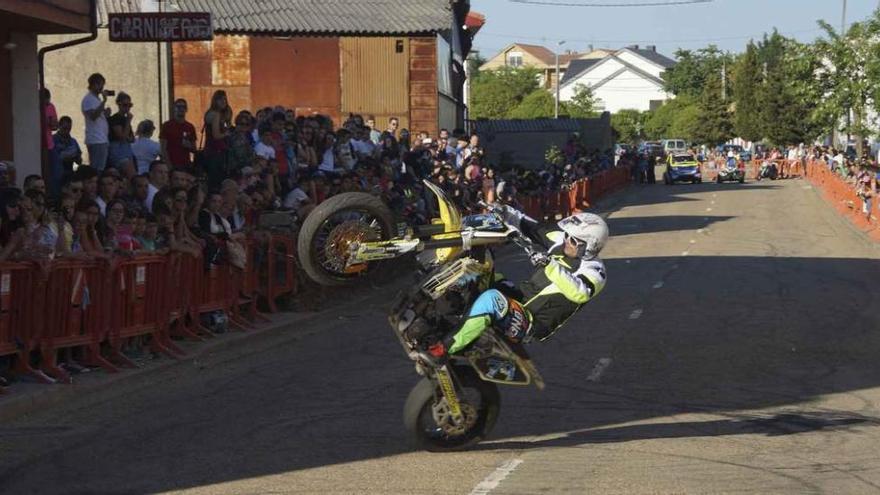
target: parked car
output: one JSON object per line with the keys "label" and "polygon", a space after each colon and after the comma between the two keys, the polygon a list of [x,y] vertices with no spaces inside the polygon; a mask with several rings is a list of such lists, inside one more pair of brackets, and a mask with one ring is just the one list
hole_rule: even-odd
{"label": "parked car", "polygon": [[671,185],[678,182],[702,183],[700,164],[692,153],[676,153],[668,156],[667,161],[667,167],[663,177],[665,185]]}
{"label": "parked car", "polygon": [[639,153],[643,154],[647,157],[653,157],[659,160],[663,160],[666,155],[663,146],[660,142],[656,141],[648,141],[643,143],[639,148]]}
{"label": "parked car", "polygon": [[666,139],[661,142],[665,153],[668,155],[678,153],[684,153],[688,151],[687,144],[684,139]]}

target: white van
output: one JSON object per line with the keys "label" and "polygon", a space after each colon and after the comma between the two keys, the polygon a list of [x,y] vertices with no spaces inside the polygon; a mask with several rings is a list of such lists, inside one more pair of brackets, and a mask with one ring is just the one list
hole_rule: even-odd
{"label": "white van", "polygon": [[686,142],[682,139],[663,139],[662,143],[664,151],[667,155],[671,154],[687,152],[687,146]]}

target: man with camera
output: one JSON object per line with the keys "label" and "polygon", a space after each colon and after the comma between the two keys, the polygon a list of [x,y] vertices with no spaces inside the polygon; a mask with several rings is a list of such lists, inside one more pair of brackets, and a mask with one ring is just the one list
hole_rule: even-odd
{"label": "man with camera", "polygon": [[114,96],[116,92],[103,89],[106,81],[103,75],[96,73],[88,77],[88,92],[84,97],[81,104],[81,109],[85,119],[85,143],[88,150],[90,164],[99,172],[105,168],[108,159],[109,149],[109,130],[108,119],[111,110],[106,106],[108,96]]}

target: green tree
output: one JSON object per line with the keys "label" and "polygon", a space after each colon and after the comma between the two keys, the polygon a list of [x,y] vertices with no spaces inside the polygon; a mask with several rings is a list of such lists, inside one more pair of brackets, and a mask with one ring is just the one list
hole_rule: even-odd
{"label": "green tree", "polygon": [[678,133],[682,131],[680,127],[673,129],[675,122],[683,112],[687,112],[694,113],[690,110],[696,108],[696,104],[694,98],[686,95],[682,95],[666,102],[660,107],[646,115],[645,128],[645,137],[653,140],[657,140],[669,137],[679,137],[692,140],[692,136]]}
{"label": "green tree", "polygon": [[761,65],[757,48],[754,43],[750,41],[746,48],[746,52],[735,64],[733,72],[733,94],[736,104],[734,118],[734,130],[738,136],[750,141],[758,141],[764,136],[762,126],[762,117],[761,92],[763,80]]}
{"label": "green tree", "polygon": [[705,87],[698,103],[699,115],[699,125],[694,136],[694,141],[713,146],[729,140],[732,136],[733,127],[727,101],[722,98],[721,83],[721,77],[710,73],[705,81]]}
{"label": "green tree", "polygon": [[617,142],[634,144],[644,138],[644,130],[646,118],[646,114],[634,109],[623,109],[611,115],[611,123]]}
{"label": "green tree", "polygon": [[676,138],[681,138],[691,142],[695,142],[698,134],[701,123],[701,116],[700,109],[697,105],[692,104],[681,107],[675,115],[665,137]]}
{"label": "green tree", "polygon": [[588,118],[596,116],[595,105],[595,98],[590,87],[582,84],[575,85],[574,95],[569,101],[561,103],[560,113],[564,113],[573,118]]}
{"label": "green tree", "polygon": [[730,71],[734,60],[732,55],[722,52],[714,45],[709,45],[708,47],[694,51],[681,49],[675,52],[677,63],[673,68],[669,69],[662,74],[666,91],[670,92],[678,96],[684,95],[694,97],[698,97],[701,93],[710,74],[720,74],[725,65]]}
{"label": "green tree", "polygon": [[880,9],[871,18],[864,22],[855,23],[844,33],[839,33],[825,21],[819,21],[820,27],[824,30],[827,37],[818,39],[814,44],[817,57],[824,62],[822,67],[817,73],[817,81],[826,97],[819,100],[816,110],[817,120],[838,122],[844,118],[846,122],[844,128],[848,134],[854,135],[859,156],[864,156],[863,139],[871,133],[867,117],[870,109],[875,108],[880,94],[880,63],[877,58],[880,53]]}
{"label": "green tree", "polygon": [[523,68],[504,67],[499,69],[478,72],[472,80],[471,91],[470,113],[473,118],[503,119],[528,96],[538,89],[538,70],[529,67]]}
{"label": "green tree", "polygon": [[506,118],[522,119],[550,118],[554,117],[555,111],[555,98],[551,93],[544,89],[536,89],[527,96],[514,108],[508,112]]}

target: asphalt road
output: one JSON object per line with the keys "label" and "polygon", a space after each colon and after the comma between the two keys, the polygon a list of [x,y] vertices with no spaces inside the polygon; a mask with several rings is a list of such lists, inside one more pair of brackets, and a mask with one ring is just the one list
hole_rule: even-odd
{"label": "asphalt road", "polygon": [[[389,289],[377,289],[369,304],[341,307],[309,329],[293,329],[260,347],[161,372],[151,386],[83,399],[41,415],[0,426],[0,492],[12,494],[65,493],[98,494],[177,492],[208,494],[287,493],[465,494],[608,493],[880,493],[880,313],[878,309],[878,250],[841,221],[803,180],[776,182],[632,187],[608,217],[613,238],[604,252],[609,280],[606,291],[577,315],[552,341],[530,347],[547,383],[547,390],[504,388],[501,417],[491,439],[467,453],[432,454],[410,450],[402,429],[402,405],[417,376],[384,321]],[[506,271],[526,275],[528,267],[511,256]]]}

